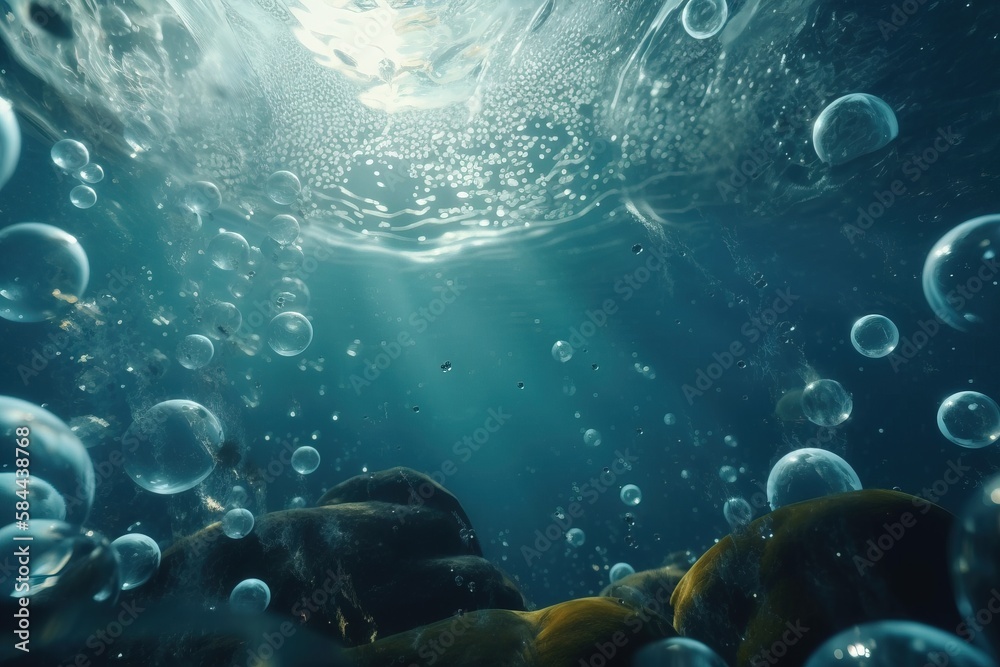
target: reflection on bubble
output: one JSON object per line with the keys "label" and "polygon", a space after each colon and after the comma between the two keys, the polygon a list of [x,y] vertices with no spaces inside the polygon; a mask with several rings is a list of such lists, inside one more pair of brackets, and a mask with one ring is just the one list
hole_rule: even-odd
{"label": "reflection on bubble", "polygon": [[726,662],[708,646],[696,640],[684,637],[673,637],[668,639],[657,641],[642,648],[637,654],[630,666],[634,667],[726,667]]}
{"label": "reflection on bubble", "polygon": [[6,184],[15,171],[19,160],[21,144],[21,133],[12,104],[4,98],[0,98],[0,190]]}

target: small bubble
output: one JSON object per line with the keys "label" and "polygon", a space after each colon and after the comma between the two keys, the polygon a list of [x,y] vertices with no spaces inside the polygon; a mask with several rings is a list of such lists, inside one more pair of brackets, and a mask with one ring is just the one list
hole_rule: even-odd
{"label": "small bubble", "polygon": [[524,382],[519,382],[518,381],[517,386],[519,389],[523,389],[525,386]]}
{"label": "small bubble", "polygon": [[599,369],[599,365],[597,363],[593,363],[595,364],[592,364],[592,369],[596,371],[597,370]]}
{"label": "small bubble", "polygon": [[419,406],[414,406],[413,405],[412,410],[414,413],[418,413],[420,410]]}
{"label": "small bubble", "polygon": [[452,368],[452,363],[449,361],[444,361],[446,362],[442,363],[440,367],[443,372],[449,372]]}
{"label": "small bubble", "polygon": [[639,435],[643,435],[644,431],[643,431],[642,427],[637,427],[635,430],[636,434]]}
{"label": "small bubble", "polygon": [[458,586],[462,586],[464,582],[463,578],[459,575],[457,575],[454,580],[457,587]]}
{"label": "small bubble", "polygon": [[641,253],[643,249],[642,245],[637,243],[632,246],[632,252],[637,255]]}
{"label": "small bubble", "polygon": [[740,359],[737,363],[737,367],[741,369],[745,369],[747,365],[745,361]]}

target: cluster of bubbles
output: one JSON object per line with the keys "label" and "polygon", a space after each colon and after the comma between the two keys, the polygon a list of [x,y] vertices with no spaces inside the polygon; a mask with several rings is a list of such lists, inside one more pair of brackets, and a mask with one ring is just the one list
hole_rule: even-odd
{"label": "cluster of bubbles", "polygon": [[941,432],[948,440],[962,447],[977,449],[994,444],[1000,437],[1000,408],[994,400],[984,394],[973,391],[963,391],[954,394],[945,399],[940,406],[937,415],[937,423]]}
{"label": "cluster of bubbles", "polygon": [[311,474],[319,467],[320,461],[320,454],[316,449],[310,446],[303,446],[296,449],[291,456],[291,464],[294,470],[300,474],[305,475]]}
{"label": "cluster of bubbles", "polygon": [[861,354],[870,358],[881,358],[891,354],[899,342],[899,332],[895,324],[887,317],[877,314],[871,314],[859,318],[852,327],[850,335],[853,346]]}
{"label": "cluster of bubbles", "polygon": [[639,505],[642,499],[642,493],[639,487],[634,484],[625,484],[620,491],[620,500],[626,505],[631,507]]}
{"label": "cluster of bubbles", "polygon": [[858,476],[851,466],[841,457],[829,451],[817,448],[803,448],[787,453],[776,462],[770,472],[766,487],[766,495],[771,508],[776,509],[787,505],[828,495],[861,489],[862,485]]}
{"label": "cluster of bubbles", "polygon": [[158,403],[136,417],[122,438],[124,469],[136,484],[153,493],[168,495],[185,491],[199,484],[213,472],[216,464],[216,455],[224,440],[223,429],[217,417],[205,407],[191,400],[175,399]]}
{"label": "cluster of bubbles", "polygon": [[897,119],[891,107],[880,98],[864,93],[854,93],[838,98],[827,106],[818,116],[813,127],[813,146],[819,158],[824,162],[834,165],[839,165],[881,149],[897,137],[899,132]]}
{"label": "cluster of bubbles", "polygon": [[121,570],[121,590],[128,590],[138,587],[146,583],[155,573],[159,567],[161,560],[161,552],[159,547],[153,539],[146,535],[138,533],[128,533],[112,541],[111,546],[117,555]]}
{"label": "cluster of bubbles", "polygon": [[801,396],[801,406],[804,414],[809,421],[820,426],[830,427],[841,424],[850,417],[853,407],[853,401],[851,396],[839,382],[829,379],[822,379],[810,383],[804,389]]}
{"label": "cluster of bubbles", "polygon": [[232,539],[240,539],[246,536],[252,531],[255,521],[253,514],[248,510],[244,508],[236,508],[230,510],[225,514],[221,523],[223,533],[228,537]]}
{"label": "cluster of bubbles", "polygon": [[90,186],[104,180],[104,171],[101,165],[90,161],[91,157],[88,148],[81,142],[71,139],[64,139],[55,143],[50,150],[50,155],[54,164],[65,172],[73,175],[83,183],[76,186],[70,191],[70,201],[76,207],[82,209],[91,208],[97,201],[96,191]]}

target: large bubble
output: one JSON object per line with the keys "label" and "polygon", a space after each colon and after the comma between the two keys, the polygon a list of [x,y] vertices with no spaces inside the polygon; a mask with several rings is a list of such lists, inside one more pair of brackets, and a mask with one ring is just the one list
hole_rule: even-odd
{"label": "large bubble", "polygon": [[70,201],[73,206],[80,209],[88,209],[94,206],[97,201],[97,195],[93,188],[86,185],[77,185],[70,192]]}
{"label": "large bubble", "polygon": [[801,396],[801,405],[804,415],[812,422],[818,425],[828,427],[840,424],[849,418],[853,407],[853,401],[851,396],[838,381],[827,379],[821,379],[808,384],[804,389]]}
{"label": "large bubble", "polygon": [[[89,454],[78,438],[64,422],[50,412],[34,404],[15,398],[0,396],[0,437],[10,448],[10,461],[14,467],[8,469],[18,480],[30,474],[29,501],[33,508],[38,503],[37,511],[57,515],[64,512],[63,517],[54,516],[45,518],[63,518],[69,524],[80,525],[86,520],[94,500],[95,486],[94,470]],[[42,480],[60,495],[58,499],[45,492],[43,486],[32,486]],[[7,493],[14,492],[21,487],[11,486]],[[23,450],[24,455],[18,454],[17,449]]]}
{"label": "large bubble", "polygon": [[271,219],[268,225],[267,232],[269,237],[278,243],[283,245],[294,243],[298,238],[300,231],[300,226],[298,221],[295,217],[285,214],[280,214]]}
{"label": "large bubble", "polygon": [[596,429],[590,428],[585,431],[583,437],[584,443],[588,446],[594,447],[599,446],[602,442],[602,434]]}
{"label": "large bubble", "polygon": [[214,347],[210,339],[204,336],[197,334],[192,334],[185,337],[178,345],[176,352],[176,356],[179,363],[184,367],[188,369],[195,370],[203,367],[211,361],[214,355]]}
{"label": "large bubble", "polygon": [[224,440],[223,430],[216,416],[202,405],[190,400],[177,399],[159,403],[140,415],[132,424],[122,438],[125,472],[141,487],[157,494],[175,494],[192,488],[205,479],[214,469],[216,461],[215,455]]}
{"label": "large bubble", "polygon": [[[1000,626],[996,613],[992,611],[996,606],[1000,588],[1000,474],[989,479],[975,491],[954,525],[950,548],[951,571],[959,612],[964,618],[972,619],[979,615],[977,624],[968,628],[978,627],[982,630],[975,633],[974,642],[1000,655]],[[988,610],[990,616],[982,618]]]}
{"label": "large bubble", "polygon": [[726,667],[726,662],[708,646],[694,639],[683,637],[674,637],[658,641],[642,648],[631,663],[632,667]]}
{"label": "large bubble", "polygon": [[949,396],[940,406],[937,415],[937,423],[942,434],[950,441],[960,446],[975,449],[985,447],[995,443],[1000,437],[1000,408],[994,400],[982,393],[971,391],[962,391]]}
{"label": "large bubble", "polygon": [[88,150],[85,145],[78,141],[70,139],[64,139],[55,143],[51,148],[50,153],[53,163],[60,168],[69,172],[75,172],[81,169],[88,163],[90,158]]}
{"label": "large bubble", "polygon": [[313,340],[313,329],[311,324],[305,316],[296,312],[284,312],[274,317],[268,327],[268,342],[271,348],[278,354],[284,356],[294,356],[302,353]]}
{"label": "large bubble", "polygon": [[922,281],[925,298],[938,318],[959,331],[993,333],[1000,324],[1000,242],[1000,215],[988,215],[969,220],[957,226],[941,237],[928,254],[923,268]]}
{"label": "large bubble", "polygon": [[230,607],[234,612],[242,614],[256,614],[264,612],[269,604],[271,595],[269,588],[266,583],[258,579],[246,579],[235,586],[230,596]]}
{"label": "large bubble", "polygon": [[682,24],[686,32],[695,39],[707,39],[721,31],[725,24],[729,14],[727,0],[689,0],[682,11]]}
{"label": "large bubble", "polygon": [[791,504],[823,496],[861,489],[862,485],[855,471],[844,459],[829,451],[816,448],[802,448],[788,453],[776,462],[769,474],[766,490],[768,501],[773,510]]}
{"label": "large bubble", "polygon": [[208,335],[217,340],[221,340],[231,337],[242,326],[242,314],[236,306],[229,302],[218,302],[205,309],[202,320]]}
{"label": "large bubble", "polygon": [[250,533],[253,528],[255,521],[253,514],[248,510],[244,508],[236,508],[227,512],[224,516],[222,522],[222,529],[225,535],[232,539],[241,539]]}
{"label": "large bubble", "polygon": [[291,456],[291,466],[299,473],[305,475],[310,474],[318,468],[321,458],[319,452],[314,448],[310,446],[304,446],[296,449]]}
{"label": "large bubble", "polygon": [[622,579],[630,575],[636,573],[634,569],[629,563],[619,562],[611,567],[609,573],[609,581],[613,584]]}
{"label": "large bubble", "polygon": [[207,181],[197,181],[187,186],[184,192],[183,199],[184,205],[193,212],[203,215],[217,210],[221,205],[222,201],[222,197],[218,188],[214,183]]}
{"label": "large bubble", "polygon": [[633,484],[628,484],[623,486],[620,492],[620,499],[625,505],[632,506],[636,506],[640,504],[642,499],[642,493],[640,488]]}
{"label": "large bubble", "polygon": [[250,248],[248,243],[242,235],[234,232],[221,232],[211,240],[206,251],[213,264],[222,270],[236,270],[247,266],[250,256]]}
{"label": "large bubble", "polygon": [[575,548],[582,546],[585,542],[586,536],[583,530],[578,528],[571,528],[566,532],[565,539],[569,545]]}
{"label": "large bubble", "polygon": [[898,667],[904,665],[950,667],[990,667],[994,663],[981,651],[968,645],[959,637],[934,627],[910,621],[886,620],[854,626],[837,634],[822,644],[805,663],[805,667]]}
{"label": "large bubble", "polygon": [[111,545],[118,555],[122,577],[121,589],[126,590],[136,588],[147,582],[155,573],[159,567],[161,559],[161,551],[156,542],[148,536],[140,533],[129,533],[114,540]]}
{"label": "large bubble", "polygon": [[17,322],[36,322],[55,317],[81,297],[89,282],[89,263],[86,254],[76,238],[60,229],[46,224],[29,222],[16,224],[0,230],[0,317]]}
{"label": "large bubble", "polygon": [[294,203],[298,196],[301,190],[301,183],[296,175],[288,171],[277,171],[270,175],[267,180],[265,187],[266,192],[269,198],[277,204],[286,205]]}
{"label": "large bubble", "polygon": [[813,142],[815,150],[821,160],[833,165],[843,164],[863,155],[879,150],[898,136],[899,129],[895,115],[891,107],[878,97],[863,93],[855,93],[839,98],[827,106],[816,119],[813,129]]}
{"label": "large bubble", "polygon": [[895,348],[899,341],[899,334],[898,329],[892,321],[883,315],[871,314],[860,318],[853,325],[851,331],[851,340],[855,349],[864,356],[872,358],[880,358],[889,355]]}
{"label": "large bubble", "polygon": [[21,144],[21,134],[12,104],[4,98],[0,98],[0,190],[7,183],[15,171],[19,160]]}

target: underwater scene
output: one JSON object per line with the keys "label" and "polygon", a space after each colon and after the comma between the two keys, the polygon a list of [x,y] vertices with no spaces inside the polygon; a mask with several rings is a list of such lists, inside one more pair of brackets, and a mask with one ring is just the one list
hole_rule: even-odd
{"label": "underwater scene", "polygon": [[0,0],[0,643],[0,664],[54,667],[493,667],[996,667],[1000,651],[1000,10],[998,0]]}

